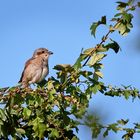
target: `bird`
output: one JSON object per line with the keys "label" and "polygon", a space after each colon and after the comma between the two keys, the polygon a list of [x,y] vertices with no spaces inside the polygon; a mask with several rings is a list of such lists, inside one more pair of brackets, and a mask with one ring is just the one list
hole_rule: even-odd
{"label": "bird", "polygon": [[21,75],[21,77],[19,81],[19,83],[21,83],[22,88],[25,88],[32,84],[37,83],[37,84],[42,82],[48,74],[49,72],[49,67],[48,62],[49,56],[53,54],[53,52],[48,50],[47,48],[39,48],[35,50],[32,57],[28,60],[26,61],[24,69]]}

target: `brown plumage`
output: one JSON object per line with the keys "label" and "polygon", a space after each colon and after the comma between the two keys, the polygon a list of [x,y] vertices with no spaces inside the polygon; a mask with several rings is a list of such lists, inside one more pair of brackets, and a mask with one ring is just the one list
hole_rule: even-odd
{"label": "brown plumage", "polygon": [[19,82],[22,84],[22,87],[26,87],[30,85],[31,84],[35,83],[39,83],[43,80],[44,80],[47,75],[48,75],[49,71],[48,60],[50,55],[53,54],[50,50],[49,52],[46,48],[40,48],[36,50],[35,51],[33,54],[32,58],[29,59],[25,64],[24,70],[23,71]]}

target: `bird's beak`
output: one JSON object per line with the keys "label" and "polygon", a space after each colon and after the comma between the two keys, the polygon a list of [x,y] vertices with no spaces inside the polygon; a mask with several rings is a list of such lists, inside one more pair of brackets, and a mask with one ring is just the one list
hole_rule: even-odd
{"label": "bird's beak", "polygon": [[54,53],[51,51],[49,51],[49,55],[52,55]]}

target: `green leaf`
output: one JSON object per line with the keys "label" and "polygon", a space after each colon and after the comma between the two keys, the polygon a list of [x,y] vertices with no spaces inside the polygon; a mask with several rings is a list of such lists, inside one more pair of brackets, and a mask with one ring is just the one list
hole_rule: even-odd
{"label": "green leaf", "polygon": [[133,123],[135,124],[135,128],[138,129],[140,129],[140,124],[138,123]]}
{"label": "green leaf", "polygon": [[3,120],[0,119],[0,126],[4,124]]}
{"label": "green leaf", "polygon": [[122,13],[118,13],[114,15],[114,17],[118,17],[122,15]]}
{"label": "green leaf", "polygon": [[23,111],[23,115],[27,120],[29,118],[31,114],[31,110],[27,108],[24,108]]}
{"label": "green leaf", "polygon": [[108,136],[108,128],[103,134],[104,137]]}
{"label": "green leaf", "polygon": [[79,73],[83,76],[87,78],[93,74],[93,72],[87,71],[82,71]]}
{"label": "green leaf", "polygon": [[95,85],[91,87],[92,92],[95,94],[96,94],[99,89],[99,85]]}
{"label": "green leaf", "polygon": [[135,0],[129,0],[128,3],[129,7],[130,6],[134,3]]}
{"label": "green leaf", "polygon": [[7,118],[5,113],[3,109],[0,108],[0,119],[4,121],[6,121]]}
{"label": "green leaf", "polygon": [[134,15],[124,12],[123,12],[122,16],[123,20],[127,22],[127,23],[131,23],[133,16]]}
{"label": "green leaf", "polygon": [[119,44],[113,40],[112,39],[110,40],[114,43],[110,43],[105,46],[107,48],[113,49],[115,52],[115,53],[119,53],[118,52],[120,48]]}
{"label": "green leaf", "polygon": [[122,136],[122,139],[126,140],[130,140],[130,136],[127,134],[126,134]]}
{"label": "green leaf", "polygon": [[37,117],[32,121],[30,121],[29,126],[32,125],[33,127],[34,133],[35,131],[34,137],[44,138],[42,137],[44,137],[44,133],[46,130],[46,125],[42,122],[44,122],[42,118],[38,117]]}
{"label": "green leaf", "polygon": [[118,126],[117,128],[118,124],[116,123],[112,124],[109,125],[109,129],[112,129],[113,132],[114,130],[115,134],[118,130]]}
{"label": "green leaf", "polygon": [[88,63],[89,66],[92,66],[96,63],[102,60],[106,55],[104,54],[100,54],[94,53],[91,57]]}
{"label": "green leaf", "polygon": [[80,54],[80,55],[73,66],[73,67],[75,70],[79,70],[82,66],[82,64],[81,64],[83,60],[87,58],[89,56],[86,54]]}
{"label": "green leaf", "polygon": [[67,64],[60,64],[53,67],[55,68],[53,69],[60,70],[58,71],[63,70],[61,71],[71,68],[71,65]]}
{"label": "green leaf", "polygon": [[97,27],[100,25],[104,24],[105,26],[106,22],[106,16],[103,16],[100,21],[96,22],[93,22],[93,23],[90,28],[91,32],[91,34],[95,37]]}
{"label": "green leaf", "polygon": [[48,81],[47,87],[48,91],[52,91],[50,90],[54,89],[53,81],[49,80],[51,81]]}
{"label": "green leaf", "polygon": [[79,140],[75,135],[71,140]]}
{"label": "green leaf", "polygon": [[83,54],[90,55],[91,55],[91,53],[96,49],[94,48],[89,48],[85,50],[84,50]]}
{"label": "green leaf", "polygon": [[128,123],[129,119],[125,120],[121,119],[122,120],[118,120],[117,123],[122,125],[126,125]]}
{"label": "green leaf", "polygon": [[20,134],[25,134],[25,130],[21,128],[16,128],[16,132]]}
{"label": "green leaf", "polygon": [[51,138],[58,138],[59,136],[59,132],[55,129],[50,129],[52,130],[49,136]]}
{"label": "green leaf", "polygon": [[102,45],[95,50],[98,52],[104,52],[108,51],[108,47],[107,49],[104,45]]}
{"label": "green leaf", "polygon": [[133,139],[134,132],[135,133],[137,132],[135,131],[137,130],[128,128],[124,130],[127,132],[127,133],[121,137],[125,140],[130,140],[130,138]]}
{"label": "green leaf", "polygon": [[118,33],[124,36],[126,35],[126,31],[127,27],[126,24],[122,23],[118,23],[115,27],[115,29],[116,29],[120,32]]}
{"label": "green leaf", "polygon": [[122,16],[123,17],[119,18],[119,22],[116,24],[114,29],[118,30],[119,34],[123,35],[123,36],[127,35],[130,31],[130,30],[133,26],[131,22],[132,22],[133,15],[124,11],[122,12]]}
{"label": "green leaf", "polygon": [[116,2],[118,3],[117,10],[124,11],[124,10],[128,5],[129,4],[124,2],[118,1],[120,2]]}
{"label": "green leaf", "polygon": [[97,75],[101,78],[103,78],[103,74],[99,71],[95,71],[96,76]]}
{"label": "green leaf", "polygon": [[76,62],[73,66],[75,70],[79,70],[82,66],[81,64],[82,60],[81,56],[80,55]]}
{"label": "green leaf", "polygon": [[140,7],[140,2],[137,3],[138,7]]}
{"label": "green leaf", "polygon": [[124,96],[126,100],[128,100],[130,96],[131,96],[129,91],[125,90],[124,92]]}

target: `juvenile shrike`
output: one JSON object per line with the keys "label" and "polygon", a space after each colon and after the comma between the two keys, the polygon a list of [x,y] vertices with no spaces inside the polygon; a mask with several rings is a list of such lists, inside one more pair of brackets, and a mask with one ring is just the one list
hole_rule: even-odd
{"label": "juvenile shrike", "polygon": [[35,83],[39,83],[43,80],[44,80],[47,75],[48,75],[49,71],[48,60],[50,55],[54,53],[50,51],[49,51],[45,48],[40,48],[36,50],[35,50],[33,54],[32,58],[29,59],[25,64],[24,70],[23,71],[19,82],[21,83],[23,88],[27,87],[31,84]]}

